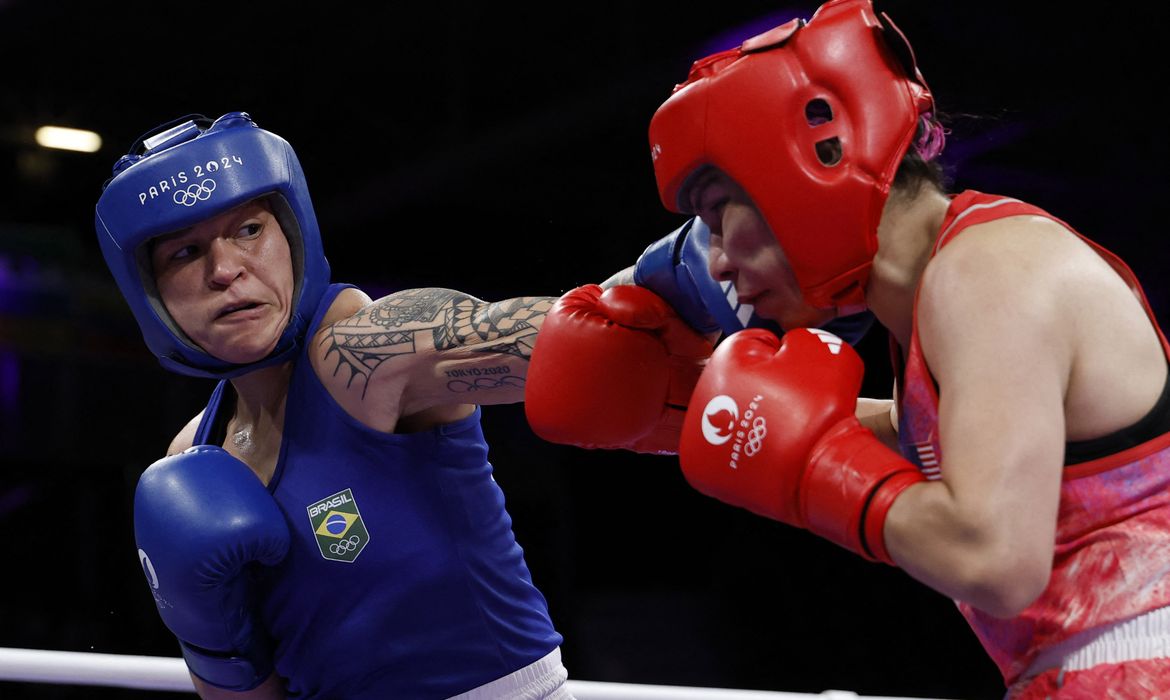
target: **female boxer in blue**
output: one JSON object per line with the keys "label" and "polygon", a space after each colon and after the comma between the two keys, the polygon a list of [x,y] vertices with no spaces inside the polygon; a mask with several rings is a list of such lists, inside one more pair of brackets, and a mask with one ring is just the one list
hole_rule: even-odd
{"label": "female boxer in blue", "polygon": [[373,301],[356,287],[333,284],[300,164],[288,142],[260,128],[244,113],[230,113],[214,121],[195,117],[149,136],[118,162],[97,205],[96,226],[104,255],[152,350],[168,370],[220,380],[205,410],[177,434],[166,457],[143,472],[135,497],[135,531],[141,562],[162,619],[177,638],[198,690],[204,698],[446,698],[474,692],[474,697],[568,698],[557,633],[514,537],[480,427],[480,404],[521,401],[529,348],[552,299],[524,298],[490,304],[446,289],[410,290]]}
{"label": "female boxer in blue", "polygon": [[[202,697],[295,698],[568,698],[557,633],[514,537],[479,424],[480,405],[522,401],[535,337],[555,299],[531,296],[489,304],[449,289],[406,290],[375,301],[351,285],[333,284],[303,173],[291,145],[239,112],[215,119],[196,118],[158,129],[118,161],[97,205],[96,228],[104,256],[155,357],[172,372],[221,379],[206,408],[175,436],[166,457],[143,472],[135,497],[135,528],[140,560],[160,615],[175,636]],[[675,453],[687,398],[712,347],[665,305],[635,309],[630,287],[608,290],[601,302],[661,340],[671,376],[660,383],[656,424],[633,434],[623,405],[596,412],[590,446]],[[730,333],[743,327],[723,288],[705,275],[707,237],[679,230],[641,256],[634,277],[665,294],[695,329]],[[631,363],[632,378],[647,387],[647,367]],[[840,330],[855,340],[868,321]]]}

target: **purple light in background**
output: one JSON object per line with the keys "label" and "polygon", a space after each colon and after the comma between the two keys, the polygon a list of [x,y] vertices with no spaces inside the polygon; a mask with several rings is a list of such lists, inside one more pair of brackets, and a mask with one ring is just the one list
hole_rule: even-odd
{"label": "purple light in background", "polygon": [[748,39],[785,23],[795,18],[802,18],[807,19],[815,8],[800,7],[780,9],[739,26],[725,31],[707,40],[698,47],[698,53],[696,59],[715,53],[737,47]]}
{"label": "purple light in background", "polygon": [[0,254],[0,312],[15,312],[22,307],[21,281],[15,267],[14,261],[6,254]]}
{"label": "purple light in background", "polygon": [[0,413],[7,415],[15,414],[19,408],[19,392],[20,386],[19,359],[16,353],[0,351]]}
{"label": "purple light in background", "polygon": [[5,517],[20,509],[32,501],[34,494],[34,489],[26,485],[21,485],[8,488],[0,492],[0,518]]}
{"label": "purple light in background", "polygon": [[962,134],[963,138],[949,139],[941,157],[954,168],[960,166],[970,160],[974,160],[982,156],[1022,142],[1037,129],[1038,124],[1031,120],[1023,120],[1011,122],[1000,122],[976,135]]}

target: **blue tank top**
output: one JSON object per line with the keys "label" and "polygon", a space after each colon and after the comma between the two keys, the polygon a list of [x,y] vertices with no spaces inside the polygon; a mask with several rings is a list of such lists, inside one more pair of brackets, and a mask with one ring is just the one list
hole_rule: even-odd
{"label": "blue tank top", "polygon": [[[256,580],[262,621],[275,640],[276,671],[287,680],[289,698],[405,699],[447,698],[509,674],[545,656],[563,641],[551,623],[544,597],[534,585],[505,508],[504,495],[493,478],[480,423],[480,408],[467,418],[420,433],[398,434],[377,432],[353,419],[328,395],[303,349],[296,358],[286,403],[283,442],[269,490],[284,512],[293,540],[283,563],[261,573]],[[222,381],[212,394],[194,443],[215,443],[215,427],[231,415],[230,384]],[[331,303],[346,285],[332,285],[308,327],[316,329]]]}

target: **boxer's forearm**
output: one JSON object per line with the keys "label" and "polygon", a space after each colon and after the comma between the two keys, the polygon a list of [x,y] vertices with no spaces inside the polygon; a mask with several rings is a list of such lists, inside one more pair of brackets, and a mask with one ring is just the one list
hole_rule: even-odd
{"label": "boxer's forearm", "polygon": [[453,403],[491,404],[516,402],[523,399],[523,384],[536,335],[555,297],[522,297],[489,303],[453,290],[432,288],[401,291],[374,302],[354,315],[323,330],[317,338],[329,372],[345,376],[350,384],[364,385],[363,401],[407,401],[413,411]]}
{"label": "boxer's forearm", "polygon": [[894,401],[863,398],[859,398],[857,403],[856,416],[861,424],[867,428],[887,446],[896,451],[899,450]]}

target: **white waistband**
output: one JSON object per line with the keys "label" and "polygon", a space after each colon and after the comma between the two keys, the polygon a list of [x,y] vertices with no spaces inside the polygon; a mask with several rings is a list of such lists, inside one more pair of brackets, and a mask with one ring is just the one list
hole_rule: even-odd
{"label": "white waistband", "polygon": [[1163,607],[1124,621],[1086,631],[1073,636],[1061,643],[1042,651],[1021,678],[1026,679],[1057,667],[1067,671],[1081,671],[1100,664],[1159,658],[1170,658],[1170,607]]}
{"label": "white waistband", "polygon": [[452,697],[450,700],[498,700],[502,699],[515,700],[574,700],[565,685],[568,676],[567,671],[562,664],[559,646],[537,661],[512,673],[466,692]]}

